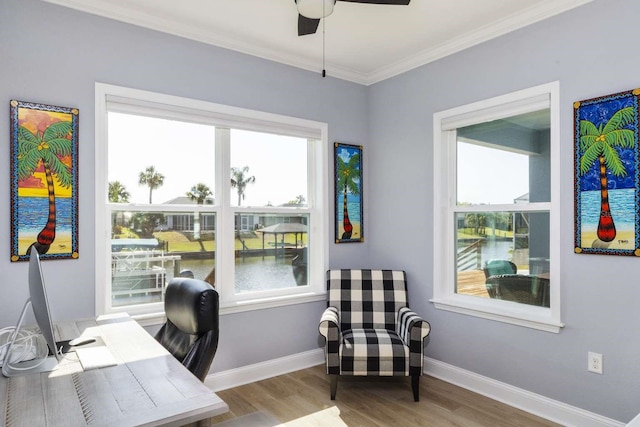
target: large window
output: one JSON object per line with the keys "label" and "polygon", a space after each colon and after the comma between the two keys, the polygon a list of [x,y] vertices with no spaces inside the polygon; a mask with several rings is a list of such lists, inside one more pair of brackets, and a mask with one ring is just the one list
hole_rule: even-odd
{"label": "large window", "polygon": [[96,306],[99,313],[122,311],[140,315],[162,312],[165,285],[176,276],[194,277],[212,283],[221,295],[222,312],[320,299],[327,256],[326,205],[326,124],[106,85],[96,84]]}
{"label": "large window", "polygon": [[434,114],[435,229],[434,274],[434,304],[439,308],[555,332],[561,327],[560,319],[558,250],[559,246],[558,183],[558,84],[553,83]]}

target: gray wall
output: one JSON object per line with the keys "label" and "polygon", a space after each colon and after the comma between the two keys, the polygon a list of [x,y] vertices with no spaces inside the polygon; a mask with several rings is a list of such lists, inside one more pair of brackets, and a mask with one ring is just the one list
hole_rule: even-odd
{"label": "gray wall", "polygon": [[[367,144],[367,88],[359,85],[309,72],[211,46],[117,22],[34,0],[0,0],[0,118],[0,134],[4,151],[0,158],[0,213],[1,244],[0,249],[0,326],[15,325],[27,293],[26,281],[27,263],[11,263],[9,249],[10,206],[9,197],[9,100],[13,99],[80,108],[79,162],[79,259],[43,262],[54,320],[94,316],[94,178],[94,83],[101,82],[325,122],[329,124],[328,156],[332,160],[332,142]],[[224,316],[221,320],[222,337],[212,370],[221,371],[317,348],[317,323],[325,303],[312,303]],[[331,246],[330,264],[337,267],[364,263],[368,248],[366,244]]]}
{"label": "gray wall", "polygon": [[[639,302],[640,298],[639,260],[635,258],[573,254],[573,102],[629,89],[640,87],[639,61],[634,49],[640,34],[637,18],[640,14],[640,2],[632,0],[597,0],[590,4],[379,83],[370,88],[369,187],[374,189],[376,197],[369,204],[369,239],[372,263],[407,269],[412,307],[432,323],[432,331],[427,353],[430,357],[620,421],[627,421],[639,412],[640,378]],[[567,324],[559,334],[548,333],[434,309],[429,300],[432,296],[433,211],[432,202],[433,113],[443,110],[555,80],[560,80],[561,124],[561,252],[562,320]],[[604,376],[587,372],[586,358],[588,350],[604,354]]]}
{"label": "gray wall", "polygon": [[[637,303],[640,291],[636,278],[640,269],[637,259],[573,254],[572,102],[640,86],[637,56],[633,48],[640,35],[640,2],[629,0],[601,0],[367,88],[233,52],[58,7],[35,0],[0,0],[0,119],[0,132],[6,150],[0,161],[0,199],[9,200],[8,100],[15,99],[80,108],[80,259],[43,263],[55,320],[94,315],[94,206],[93,195],[94,85],[96,81],[327,122],[330,140],[365,145],[364,156],[366,243],[330,246],[330,267],[370,267],[401,268],[407,270],[412,306],[431,322],[433,329],[428,350],[429,357],[622,421],[631,419],[639,409],[640,382]],[[432,309],[428,301],[432,296],[433,213],[432,208],[432,116],[434,112],[555,80],[561,81],[562,309],[566,327],[557,335]],[[213,371],[220,371],[316,348],[317,321],[324,304],[320,302],[224,316],[221,320],[222,336]],[[26,263],[9,263],[10,204],[1,203],[0,224],[6,244],[0,245],[0,326],[14,325],[26,295]],[[604,376],[586,371],[586,355],[589,350],[604,354]]]}

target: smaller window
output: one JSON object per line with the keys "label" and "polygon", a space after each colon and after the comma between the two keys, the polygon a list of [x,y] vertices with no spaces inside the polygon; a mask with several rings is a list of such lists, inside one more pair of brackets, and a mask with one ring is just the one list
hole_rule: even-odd
{"label": "smaller window", "polygon": [[560,321],[558,249],[559,245],[558,182],[558,84],[553,83],[434,114],[434,199],[437,248],[434,252],[434,304],[439,308],[545,330],[557,332],[562,325]]}

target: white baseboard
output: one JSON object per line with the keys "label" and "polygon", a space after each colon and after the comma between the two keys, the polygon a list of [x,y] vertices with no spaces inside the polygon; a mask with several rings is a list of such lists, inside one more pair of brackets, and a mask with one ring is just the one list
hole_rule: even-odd
{"label": "white baseboard", "polygon": [[[425,357],[424,370],[426,374],[477,393],[490,398],[565,426],[588,427],[625,427],[624,423],[578,408],[566,404],[454,366],[437,360]],[[208,375],[204,383],[214,391],[219,391],[277,376],[325,363],[323,349],[317,349],[284,357]]]}
{"label": "white baseboard", "polygon": [[625,424],[615,420],[536,394],[448,364],[437,360],[425,357],[424,370],[426,374],[506,404],[565,426],[588,427],[623,427]]}
{"label": "white baseboard", "polygon": [[304,369],[324,363],[324,354],[323,349],[317,349],[284,357],[263,362],[208,375],[205,380],[205,384],[214,391],[218,391],[227,389],[296,371]]}

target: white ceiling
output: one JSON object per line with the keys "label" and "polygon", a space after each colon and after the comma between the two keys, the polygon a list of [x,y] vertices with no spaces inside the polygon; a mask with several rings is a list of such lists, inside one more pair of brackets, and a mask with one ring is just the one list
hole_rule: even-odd
{"label": "white ceiling", "polygon": [[[380,81],[490,39],[587,3],[593,0],[413,0],[408,6],[376,5],[338,1],[332,15],[324,19],[325,51],[324,67],[328,75],[367,85]],[[294,0],[43,0],[45,1],[242,52],[301,68],[320,72],[323,68],[323,21],[314,35],[297,37],[297,10]]]}

